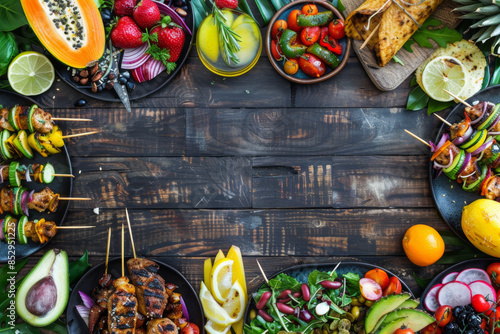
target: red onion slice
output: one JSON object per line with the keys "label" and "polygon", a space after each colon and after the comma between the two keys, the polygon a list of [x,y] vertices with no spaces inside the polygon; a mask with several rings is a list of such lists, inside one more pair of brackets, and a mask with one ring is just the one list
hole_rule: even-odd
{"label": "red onion slice", "polygon": [[124,50],[121,66],[123,69],[127,69],[129,70],[137,68],[144,64],[151,56],[145,52],[148,50],[148,44],[144,43],[143,45],[137,48],[133,48],[125,49]]}
{"label": "red onion slice", "polygon": [[76,305],[75,307],[77,311],[80,316],[84,321],[88,328],[89,324],[90,309],[82,305]]}
{"label": "red onion slice", "polygon": [[21,202],[21,207],[23,214],[29,217],[29,212],[27,200],[29,195],[27,191],[24,191],[22,195]]}
{"label": "red onion slice", "polygon": [[91,297],[85,293],[81,291],[78,291],[78,292],[80,296],[82,301],[86,307],[90,309],[91,308],[95,305],[95,303]]}
{"label": "red onion slice", "polygon": [[2,172],[4,168],[8,168],[10,166],[6,165],[1,165],[0,168],[0,183],[3,183],[4,181],[3,177],[3,173]]}
{"label": "red onion slice", "polygon": [[449,135],[447,133],[443,133],[443,134],[440,140],[437,145],[437,149],[438,149],[442,146],[443,146],[445,142],[449,139]]}
{"label": "red onion slice", "polygon": [[26,183],[27,182],[32,182],[31,175],[30,177],[30,172],[29,167],[25,172]]}
{"label": "red onion slice", "polygon": [[481,114],[476,120],[472,121],[471,122],[472,125],[477,124],[479,122],[480,122],[484,115],[486,111],[487,107],[487,105],[488,105],[486,101],[481,102],[483,105],[482,113]]}
{"label": "red onion slice", "polygon": [[181,295],[180,298],[180,302],[183,315],[184,318],[186,318],[187,322],[191,321],[189,319],[189,314],[187,308],[183,299]]}
{"label": "red onion slice", "polygon": [[500,132],[489,132],[488,134],[496,136],[496,135],[500,135]]}
{"label": "red onion slice", "polygon": [[458,175],[460,175],[465,169],[465,168],[468,164],[469,163],[472,156],[471,154],[467,152],[465,155],[465,157],[464,161],[457,174]]}
{"label": "red onion slice", "polygon": [[486,140],[486,142],[484,143],[478,148],[474,151],[470,153],[472,154],[470,155],[474,156],[480,153],[486,149],[487,147],[493,143],[493,139],[494,138],[490,137]]}
{"label": "red onion slice", "polygon": [[146,81],[151,80],[161,73],[167,69],[162,62],[153,58],[150,58],[142,65],[138,68],[132,70],[132,74],[136,82],[140,83]]}
{"label": "red onion slice", "polygon": [[498,123],[500,120],[500,114],[499,114],[495,121],[493,123],[488,129],[488,131],[492,130]]}
{"label": "red onion slice", "polygon": [[174,9],[163,3],[155,1],[159,9],[161,14],[168,15],[172,18],[172,21],[184,28],[191,36],[193,34],[185,22],[177,13]]}
{"label": "red onion slice", "polygon": [[460,145],[464,142],[469,139],[473,132],[473,130],[471,126],[469,126],[465,133],[462,137],[458,137],[453,140],[452,143],[456,145]]}
{"label": "red onion slice", "polygon": [[28,203],[32,202],[33,198],[33,193],[34,195],[35,190],[33,190],[29,193],[28,198]]}

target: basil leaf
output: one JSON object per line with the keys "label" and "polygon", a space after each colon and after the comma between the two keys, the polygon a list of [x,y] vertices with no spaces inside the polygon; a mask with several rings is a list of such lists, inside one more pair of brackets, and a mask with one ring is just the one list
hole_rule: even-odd
{"label": "basil leaf", "polygon": [[70,263],[69,266],[69,280],[70,284],[72,284],[78,280],[91,266],[88,260],[88,251],[86,250],[85,252],[79,260]]}
{"label": "basil leaf", "polygon": [[18,0],[2,0],[0,3],[0,18],[1,16],[0,25],[0,31],[11,31],[16,29],[24,25],[28,24],[26,17],[22,8],[21,2]]}
{"label": "basil leaf", "polygon": [[409,95],[406,108],[409,110],[419,110],[425,108],[429,100],[429,97],[423,90],[420,86],[417,86],[417,87],[413,89]]}
{"label": "basil leaf", "polygon": [[429,98],[429,100],[427,108],[427,114],[429,115],[435,112],[443,110],[456,104],[454,100],[446,102],[437,101],[431,98]]}

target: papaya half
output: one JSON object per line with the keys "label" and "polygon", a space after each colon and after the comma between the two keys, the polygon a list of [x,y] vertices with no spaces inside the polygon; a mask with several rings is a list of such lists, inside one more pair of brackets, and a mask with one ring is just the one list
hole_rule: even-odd
{"label": "papaya half", "polygon": [[464,233],[471,243],[481,251],[489,255],[496,257],[500,257],[500,203],[489,199],[479,199],[464,207],[462,214],[462,218],[461,225]]}
{"label": "papaya half", "polygon": [[31,27],[45,48],[55,57],[60,61],[71,67],[78,68],[84,68],[92,65],[102,57],[105,47],[105,35],[103,23],[98,9],[94,1],[90,0],[72,0],[68,1],[48,0],[21,0],[22,7],[29,23]]}

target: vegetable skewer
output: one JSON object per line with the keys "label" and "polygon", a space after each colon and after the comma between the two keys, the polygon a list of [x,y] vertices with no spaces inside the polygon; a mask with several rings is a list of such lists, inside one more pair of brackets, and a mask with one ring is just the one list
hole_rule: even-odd
{"label": "vegetable skewer", "polygon": [[28,183],[33,181],[41,183],[51,183],[55,177],[75,177],[71,174],[56,174],[52,164],[48,163],[45,166],[41,164],[36,164],[22,165],[18,162],[14,161],[7,165],[0,165],[0,184],[7,180],[11,186],[17,187],[21,186],[21,180],[26,180]]}

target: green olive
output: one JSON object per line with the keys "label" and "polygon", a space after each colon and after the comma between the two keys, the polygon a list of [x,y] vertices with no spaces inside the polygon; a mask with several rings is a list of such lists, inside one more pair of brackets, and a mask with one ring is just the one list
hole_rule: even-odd
{"label": "green olive", "polygon": [[[351,326],[351,321],[347,319],[341,319],[339,322],[338,326],[339,330],[339,334],[340,334],[340,330],[344,329],[345,330],[349,330]],[[349,314],[348,312],[347,314]]]}
{"label": "green olive", "polygon": [[358,318],[360,314],[360,310],[358,306],[354,306],[351,310],[351,313],[355,320],[356,319]]}
{"label": "green olive", "polygon": [[339,321],[338,319],[334,319],[330,324],[329,328],[332,332],[332,334],[336,334],[335,333],[338,327]]}
{"label": "green olive", "polygon": [[358,301],[362,304],[366,302],[366,300],[361,294],[358,298]]}
{"label": "green olive", "polygon": [[351,305],[356,306],[361,306],[362,304],[359,300],[358,298],[354,297],[352,298],[351,299]]}
{"label": "green olive", "polygon": [[349,334],[350,332],[348,330],[344,329],[340,329],[339,332],[339,334]]}
{"label": "green olive", "polygon": [[256,318],[256,312],[253,308],[250,312],[250,319],[252,320]]}
{"label": "green olive", "polygon": [[364,302],[365,306],[370,307],[372,306],[374,302],[370,300],[366,300],[365,304]]}

